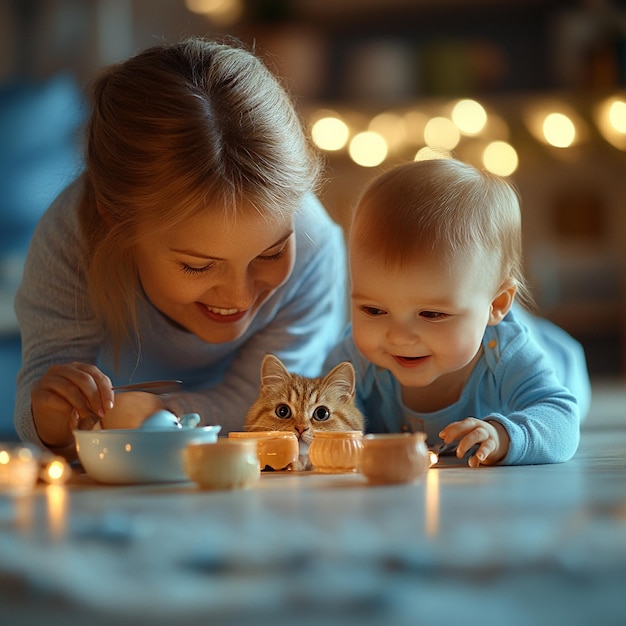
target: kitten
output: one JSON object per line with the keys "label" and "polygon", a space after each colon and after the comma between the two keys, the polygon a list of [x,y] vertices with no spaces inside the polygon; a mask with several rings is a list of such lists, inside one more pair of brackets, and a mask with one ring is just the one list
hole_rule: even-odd
{"label": "kitten", "polygon": [[261,382],[259,395],[248,411],[244,427],[245,431],[292,431],[299,438],[300,454],[297,464],[293,469],[302,470],[311,468],[308,458],[308,449],[316,431],[325,430],[364,430],[364,417],[354,404],[355,390],[355,373],[352,364],[346,361],[339,364],[325,376],[316,378],[308,378],[288,371],[276,355],[269,354],[264,357],[261,367]]}

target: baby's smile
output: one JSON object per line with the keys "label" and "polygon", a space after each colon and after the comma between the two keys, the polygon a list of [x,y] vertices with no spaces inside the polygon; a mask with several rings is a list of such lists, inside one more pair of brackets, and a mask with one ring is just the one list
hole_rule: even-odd
{"label": "baby's smile", "polygon": [[414,367],[418,365],[428,358],[427,356],[420,356],[412,357],[396,355],[392,355],[393,359],[399,364],[404,367]]}

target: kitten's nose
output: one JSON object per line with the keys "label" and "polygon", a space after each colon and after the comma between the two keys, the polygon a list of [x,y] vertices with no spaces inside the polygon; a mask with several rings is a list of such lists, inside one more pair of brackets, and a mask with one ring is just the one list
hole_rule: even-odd
{"label": "kitten's nose", "polygon": [[299,438],[301,438],[303,433],[307,431],[309,429],[308,426],[306,426],[298,427],[300,426],[296,426],[294,427],[297,432]]}

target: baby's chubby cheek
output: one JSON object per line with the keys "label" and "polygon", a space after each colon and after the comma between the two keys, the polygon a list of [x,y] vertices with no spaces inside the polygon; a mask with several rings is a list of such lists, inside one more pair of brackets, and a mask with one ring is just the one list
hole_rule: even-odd
{"label": "baby's chubby cheek", "polygon": [[378,353],[378,344],[374,339],[375,335],[372,333],[368,333],[362,330],[358,326],[354,326],[352,331],[354,343],[356,347],[363,356],[370,361],[376,364],[376,360]]}

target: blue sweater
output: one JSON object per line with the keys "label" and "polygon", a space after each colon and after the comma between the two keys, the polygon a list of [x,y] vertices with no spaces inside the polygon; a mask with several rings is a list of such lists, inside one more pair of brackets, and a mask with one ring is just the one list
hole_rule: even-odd
{"label": "blue sweater", "polygon": [[354,363],[357,375],[357,404],[366,417],[366,430],[373,433],[426,431],[428,446],[441,444],[438,434],[446,424],[469,417],[493,420],[502,424],[510,436],[509,451],[500,464],[516,465],[564,462],[571,458],[578,449],[580,422],[586,415],[590,401],[590,384],[584,354],[581,345],[561,329],[547,321],[533,317],[516,306],[500,324],[487,327],[482,342],[482,352],[457,402],[436,412],[418,413],[403,405],[400,385],[390,372],[373,365],[360,354],[353,341],[349,327],[345,330],[344,340],[331,352],[325,366],[326,370],[344,359]]}
{"label": "blue sweater", "polygon": [[258,394],[261,360],[268,351],[276,354],[290,370],[309,376],[318,375],[328,351],[337,343],[346,321],[346,263],[343,233],[313,196],[308,196],[295,217],[296,259],[292,275],[261,307],[251,325],[240,339],[227,343],[210,344],[172,323],[150,304],[139,305],[140,352],[135,344],[123,346],[119,371],[115,371],[103,330],[94,316],[87,295],[83,262],[84,245],[81,239],[77,213],[80,185],[80,178],[61,194],[42,217],[32,240],[25,267],[23,279],[15,300],[15,308],[22,335],[23,363],[18,378],[15,416],[16,428],[21,439],[39,443],[31,413],[29,390],[32,382],[41,376],[51,364],[75,361],[97,364],[117,384],[153,379],[182,379],[185,391],[168,396],[167,407],[178,414],[198,412],[204,424],[222,424],[222,433],[242,429],[247,410]]}

